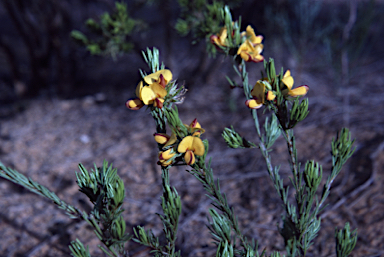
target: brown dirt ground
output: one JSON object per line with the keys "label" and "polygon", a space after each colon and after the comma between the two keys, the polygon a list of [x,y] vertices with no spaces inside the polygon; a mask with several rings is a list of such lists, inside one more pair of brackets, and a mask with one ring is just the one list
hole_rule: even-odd
{"label": "brown dirt ground", "polygon": [[[23,103],[23,110],[1,120],[0,147],[0,161],[48,187],[64,200],[84,210],[90,210],[91,206],[85,197],[78,192],[74,174],[80,162],[90,169],[95,162],[99,166],[104,159],[114,164],[126,185],[125,218],[129,232],[135,225],[144,225],[147,229],[152,228],[156,235],[161,234],[161,225],[156,213],[161,213],[160,201],[161,189],[160,169],[156,164],[157,154],[156,145],[153,139],[154,123],[145,111],[129,111],[124,106],[124,101],[133,96],[134,82],[128,90],[117,95],[107,95],[107,101],[97,102],[95,96],[72,100],[46,99],[33,100]],[[382,100],[384,96],[384,75],[366,74],[364,81],[352,78],[349,89],[342,90],[327,76],[304,73],[297,84],[310,84],[309,100],[311,112],[307,119],[295,129],[299,158],[303,164],[308,159],[314,159],[323,165],[325,175],[329,173],[331,159],[329,154],[331,139],[342,126],[345,113],[350,113],[347,125],[356,141],[357,150],[334,184],[332,194],[328,201],[329,205],[322,214],[322,229],[308,256],[334,256],[334,229],[349,221],[353,229],[358,227],[359,239],[352,256],[384,256],[384,190],[383,186],[384,170],[384,121]],[[265,169],[260,151],[247,149],[237,150],[227,148],[221,136],[222,129],[231,125],[249,140],[256,139],[249,111],[245,108],[242,92],[230,90],[223,79],[218,79],[228,67],[216,60],[204,64],[217,71],[203,82],[197,79],[191,84],[186,83],[189,89],[186,100],[179,108],[182,119],[189,124],[196,116],[207,132],[202,136],[210,141],[209,157],[213,158],[213,170],[237,215],[246,235],[257,239],[261,248],[266,247],[267,251],[284,250],[283,241],[275,226],[281,219],[282,207]],[[69,256],[68,244],[77,238],[90,247],[93,256],[104,256],[96,246],[98,242],[87,223],[73,221],[48,201],[2,179],[0,183],[0,256]],[[183,256],[214,256],[215,250],[208,230],[206,216],[211,205],[198,181],[182,168],[171,170],[171,184],[176,187],[183,200],[183,211],[180,223],[177,248],[182,250]],[[272,155],[274,165],[281,164],[281,171],[284,177],[288,176],[286,145],[281,137],[276,143]],[[128,243],[131,256],[149,256],[149,250],[133,243]],[[184,67],[176,66],[177,60],[169,65],[176,78],[182,77]],[[350,94],[350,103],[346,108],[343,104],[344,94]],[[256,64],[249,67],[257,75],[262,65]],[[187,61],[184,66],[192,66]]]}

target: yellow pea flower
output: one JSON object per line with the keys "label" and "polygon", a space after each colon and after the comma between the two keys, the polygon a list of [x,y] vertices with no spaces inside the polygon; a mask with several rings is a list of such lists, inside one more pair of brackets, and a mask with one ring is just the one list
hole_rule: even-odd
{"label": "yellow pea flower", "polygon": [[146,76],[144,78],[144,82],[149,85],[144,85],[143,81],[140,81],[136,88],[136,94],[137,98],[128,100],[126,103],[126,107],[132,110],[137,110],[144,106],[144,105],[148,105],[152,104],[156,107],[162,108],[164,102],[164,98],[167,94],[167,90],[165,88],[168,83],[172,80],[172,74],[170,70],[164,69]]}
{"label": "yellow pea flower", "polygon": [[144,77],[144,81],[149,85],[153,84],[154,83],[160,84],[161,86],[165,88],[166,85],[171,81],[173,76],[170,70],[166,69],[163,69],[151,74]]}
{"label": "yellow pea flower", "polygon": [[158,164],[162,166],[167,166],[173,163],[173,158],[176,154],[173,149],[174,148],[172,148],[165,151],[160,151],[159,154],[159,159]]}
{"label": "yellow pea flower", "polygon": [[238,55],[243,59],[248,62],[260,62],[264,60],[264,57],[260,54],[263,50],[263,45],[262,43],[263,37],[262,35],[256,36],[253,28],[249,24],[246,29],[246,31],[241,33],[241,36],[245,37],[246,39],[240,46],[237,52],[237,56]]}
{"label": "yellow pea flower", "polygon": [[248,25],[245,32],[242,32],[241,35],[246,37],[254,47],[255,45],[260,44],[261,44],[262,40],[263,40],[263,36],[259,35],[260,36],[256,36],[256,35],[253,28],[249,25]]}
{"label": "yellow pea flower", "polygon": [[144,105],[142,101],[138,98],[133,98],[135,99],[131,99],[126,102],[126,107],[129,109],[133,110],[137,110],[143,107]]}
{"label": "yellow pea flower", "polygon": [[156,142],[160,144],[164,144],[167,143],[167,142],[170,138],[171,137],[164,133],[154,133],[154,137]]}
{"label": "yellow pea flower", "polygon": [[218,46],[226,47],[227,46],[226,41],[228,35],[227,34],[227,30],[224,26],[217,35],[213,35],[210,37],[211,43],[216,44]]}
{"label": "yellow pea flower", "polygon": [[164,98],[167,94],[166,90],[163,86],[156,82],[149,85],[145,87],[142,81],[140,81],[136,89],[136,94],[139,99],[146,105],[148,105],[152,104],[156,107],[162,108],[164,100]]}
{"label": "yellow pea flower", "polygon": [[271,91],[267,91],[267,93],[264,91],[266,91],[266,87],[264,83],[269,83],[258,80],[251,92],[253,99],[248,99],[245,103],[249,108],[253,109],[257,109],[261,107],[265,103],[265,99],[269,101],[271,101],[275,99],[276,95]]}
{"label": "yellow pea flower", "polygon": [[177,142],[177,138],[176,134],[172,133],[171,136],[166,135],[168,134],[162,133],[154,133],[154,137],[156,142],[160,144],[166,144],[163,147],[163,148],[171,145]]}
{"label": "yellow pea flower", "polygon": [[309,89],[310,88],[306,85],[303,85],[298,87],[294,89],[292,89],[294,82],[294,80],[292,76],[291,75],[290,70],[287,70],[283,76],[282,82],[287,88],[281,91],[284,95],[288,95],[293,97],[302,96],[306,95]]}
{"label": "yellow pea flower", "polygon": [[199,136],[205,132],[205,131],[201,126],[199,122],[198,122],[196,118],[190,123],[192,124],[188,125],[184,124],[192,135],[193,136]]}
{"label": "yellow pea flower", "polygon": [[187,165],[191,165],[195,163],[195,155],[199,156],[203,156],[205,151],[205,149],[204,145],[202,141],[199,137],[189,136],[187,136],[179,143],[177,151],[180,153],[185,153],[184,155],[184,159]]}
{"label": "yellow pea flower", "polygon": [[253,45],[251,41],[247,39],[244,43],[241,44],[237,52],[237,56],[238,55],[243,59],[248,62],[260,62],[264,60],[264,58],[261,54],[261,53],[263,49],[263,44],[257,44]]}

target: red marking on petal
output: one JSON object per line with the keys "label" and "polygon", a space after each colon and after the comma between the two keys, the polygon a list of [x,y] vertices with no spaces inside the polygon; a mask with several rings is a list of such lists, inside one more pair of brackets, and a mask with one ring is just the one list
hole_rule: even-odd
{"label": "red marking on petal", "polygon": [[215,44],[215,38],[217,41],[218,37],[217,35],[211,35],[210,38],[211,43],[214,44]]}
{"label": "red marking on petal", "polygon": [[192,122],[190,126],[193,128],[196,127],[197,121],[196,117]]}
{"label": "red marking on petal", "polygon": [[166,86],[166,82],[164,76],[161,74],[160,73],[159,79],[159,83],[164,89]]}
{"label": "red marking on petal", "polygon": [[158,98],[156,98],[154,102],[154,106],[160,108],[164,107],[163,106],[163,102]]}

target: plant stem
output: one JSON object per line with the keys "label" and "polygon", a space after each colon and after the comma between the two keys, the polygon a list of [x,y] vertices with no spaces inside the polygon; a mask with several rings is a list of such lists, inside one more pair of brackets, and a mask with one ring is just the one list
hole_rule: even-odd
{"label": "plant stem", "polygon": [[294,185],[296,189],[297,190],[299,190],[301,188],[301,184],[300,177],[298,171],[298,167],[297,163],[295,146],[293,140],[294,136],[293,134],[293,130],[285,130],[284,133],[285,138],[287,142],[288,151],[290,156],[291,165],[292,171],[294,178]]}

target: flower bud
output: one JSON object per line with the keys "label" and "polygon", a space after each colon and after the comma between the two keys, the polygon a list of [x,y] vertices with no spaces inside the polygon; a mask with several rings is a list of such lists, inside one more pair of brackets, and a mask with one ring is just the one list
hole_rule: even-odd
{"label": "flower bud", "polygon": [[171,137],[166,134],[162,133],[154,133],[154,135],[153,135],[155,139],[156,142],[160,144],[164,144],[167,143],[170,138]]}
{"label": "flower bud", "polygon": [[126,107],[131,110],[137,110],[143,107],[144,105],[144,103],[138,98],[134,98],[136,99],[131,99],[126,102]]}

